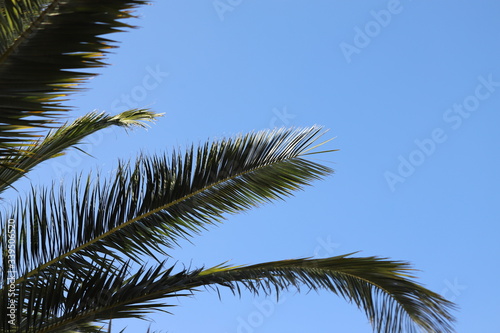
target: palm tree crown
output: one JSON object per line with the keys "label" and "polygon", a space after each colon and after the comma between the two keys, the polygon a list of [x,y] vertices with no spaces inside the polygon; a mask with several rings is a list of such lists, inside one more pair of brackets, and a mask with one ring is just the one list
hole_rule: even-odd
{"label": "palm tree crown", "polygon": [[[310,155],[334,151],[319,149],[325,141],[318,141],[325,132],[319,125],[298,129],[274,129],[214,140],[179,151],[149,156],[141,155],[134,161],[120,161],[112,174],[103,177],[99,172],[77,176],[59,186],[45,187],[33,185],[30,192],[0,212],[2,257],[0,305],[1,332],[103,332],[103,324],[111,319],[142,318],[151,311],[172,306],[171,297],[189,296],[201,287],[228,288],[236,294],[245,289],[253,293],[278,293],[289,288],[326,289],[354,303],[365,312],[376,332],[452,332],[451,302],[415,283],[408,263],[375,257],[356,257],[351,254],[322,259],[302,258],[231,267],[225,263],[212,267],[179,269],[164,260],[144,265],[145,257],[167,257],[181,239],[188,239],[210,225],[222,222],[229,216],[277,199],[284,199],[313,181],[332,174],[333,170],[310,159]],[[108,34],[130,27],[123,19],[132,17],[132,10],[146,2],[137,0],[6,0],[0,2],[0,193],[11,187],[38,164],[61,155],[91,134],[109,127],[141,127],[162,115],[146,109],[133,109],[114,115],[92,112],[70,123],[59,123],[60,118],[71,109],[62,104],[68,94],[80,88],[83,80],[93,75],[87,71],[104,65],[103,56],[113,46]]]}

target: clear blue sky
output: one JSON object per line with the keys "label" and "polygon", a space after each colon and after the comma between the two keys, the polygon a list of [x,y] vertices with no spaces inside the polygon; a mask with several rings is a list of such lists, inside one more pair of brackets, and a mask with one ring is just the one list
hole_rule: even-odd
{"label": "clear blue sky", "polygon": [[[209,266],[229,260],[236,265],[308,256],[324,257],[357,251],[366,256],[375,255],[410,261],[418,270],[419,282],[459,304],[457,332],[498,332],[500,290],[496,284],[500,274],[499,255],[500,143],[500,2],[442,1],[438,3],[418,1],[246,1],[242,0],[188,1],[158,1],[139,10],[140,19],[132,21],[142,28],[114,36],[122,43],[109,60],[112,64],[86,85],[90,89],[72,97],[73,118],[95,109],[116,113],[135,106],[146,106],[167,114],[147,131],[111,130],[91,137],[84,148],[96,158],[90,158],[76,151],[37,168],[29,178],[34,183],[49,183],[97,167],[105,173],[111,171],[118,158],[132,158],[140,152],[159,152],[212,138],[279,126],[308,126],[317,123],[331,129],[328,135],[337,138],[327,145],[341,151],[318,157],[336,169],[336,174],[287,200],[229,218],[226,223],[202,234],[172,253],[180,265]],[[326,292],[305,294],[285,293],[281,302],[244,293],[241,300],[223,291],[221,302],[215,292],[203,291],[190,298],[178,299],[172,315],[154,314],[151,329],[165,332],[254,333],[297,332],[372,332],[361,310]],[[150,323],[139,321],[116,321],[113,332],[127,324],[127,332],[145,331]]]}

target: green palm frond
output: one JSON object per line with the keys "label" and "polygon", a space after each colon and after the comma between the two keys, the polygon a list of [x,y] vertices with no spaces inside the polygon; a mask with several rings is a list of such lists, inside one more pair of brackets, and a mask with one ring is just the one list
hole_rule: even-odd
{"label": "green palm frond", "polygon": [[0,168],[0,193],[10,186],[18,179],[28,172],[40,163],[52,158],[63,155],[65,150],[69,148],[75,148],[83,139],[100,130],[113,126],[118,126],[127,128],[134,127],[145,127],[144,121],[152,121],[161,115],[147,110],[139,109],[135,109],[126,111],[114,116],[107,115],[103,113],[90,113],[77,119],[71,123],[63,125],[56,130],[49,132],[46,137],[38,141],[28,148],[3,159],[3,163],[10,168]]}
{"label": "green palm frond", "polygon": [[69,108],[61,105],[67,94],[79,88],[79,84],[85,79],[94,74],[88,72],[89,69],[104,66],[103,57],[113,46],[111,40],[102,36],[129,28],[130,25],[121,21],[132,16],[131,10],[146,2],[141,0],[16,0],[3,0],[0,5],[0,158],[19,153],[19,147],[26,147],[37,134],[35,130],[51,125],[56,117]]}
{"label": "green palm frond", "polygon": [[140,261],[140,254],[153,255],[154,250],[166,255],[165,247],[174,247],[179,238],[187,238],[216,222],[222,220],[225,215],[239,212],[272,200],[281,199],[315,180],[330,174],[332,169],[306,159],[307,151],[322,134],[320,126],[302,129],[283,129],[253,133],[230,139],[224,139],[203,145],[197,149],[193,147],[183,154],[174,152],[172,156],[151,157],[141,156],[133,167],[122,163],[111,180],[103,181],[98,177],[94,184],[90,176],[83,180],[78,177],[70,188],[57,190],[33,190],[27,201],[20,201],[11,212],[4,215],[17,221],[30,221],[19,224],[18,255],[22,259],[18,282],[53,264],[64,262],[69,267],[81,267],[82,262],[74,263],[83,256],[97,262],[105,255],[119,261],[126,257]]}
{"label": "green palm frond", "polygon": [[224,265],[201,271],[197,278],[192,278],[191,287],[216,284],[230,288],[233,292],[240,293],[241,286],[255,294],[263,292],[267,295],[294,287],[299,290],[304,286],[309,290],[326,289],[354,303],[365,312],[376,332],[392,333],[401,332],[407,333],[424,331],[429,332],[453,332],[451,324],[453,318],[450,312],[454,307],[452,303],[433,292],[412,281],[411,269],[407,263],[374,257],[363,257],[359,258],[342,255],[323,259],[299,259],[270,262],[248,266],[229,267]]}
{"label": "green palm frond", "polygon": [[[37,327],[37,332],[58,332],[106,321],[110,318],[142,318],[151,311],[163,310],[174,305],[169,299],[173,297],[188,296],[202,288],[229,288],[233,293],[240,294],[243,288],[255,294],[264,293],[268,295],[290,289],[328,290],[354,303],[365,312],[376,332],[390,333],[436,332],[452,332],[450,311],[453,307],[451,302],[413,282],[409,266],[405,263],[374,257],[355,258],[348,255],[322,259],[298,259],[270,262],[247,266],[232,267],[221,265],[204,270],[182,270],[174,274],[173,267],[163,269],[164,263],[151,268],[141,267],[131,276],[128,272],[131,267],[127,264],[119,271],[99,265],[93,267],[90,273],[71,278],[69,284],[65,279],[65,267],[57,268],[36,288],[28,288],[25,298],[30,300],[24,307],[30,311],[44,309],[30,317],[30,327]],[[53,290],[50,297],[46,297],[48,290]]]}
{"label": "green palm frond", "polygon": [[[167,312],[165,308],[173,305],[166,304],[164,300],[175,297],[192,295],[184,292],[168,294],[164,291],[180,285],[186,285],[189,281],[189,276],[197,274],[199,270],[187,274],[183,272],[175,274],[171,274],[174,267],[164,270],[163,263],[155,267],[141,267],[133,274],[129,273],[131,266],[127,263],[117,270],[111,262],[107,265],[99,264],[93,265],[87,274],[80,274],[76,276],[68,276],[66,266],[53,266],[44,274],[31,278],[19,288],[20,303],[24,313],[18,313],[17,326],[21,331],[42,333],[43,332],[99,332],[102,327],[95,324],[107,322],[110,318],[143,318],[148,313],[155,311]],[[5,310],[0,308],[0,314],[5,315]],[[6,299],[2,298],[0,303]]]}

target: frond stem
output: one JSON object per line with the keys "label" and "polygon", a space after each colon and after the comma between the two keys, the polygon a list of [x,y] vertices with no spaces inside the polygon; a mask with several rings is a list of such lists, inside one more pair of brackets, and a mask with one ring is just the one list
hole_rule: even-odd
{"label": "frond stem", "polygon": [[[17,284],[22,282],[53,264],[74,254],[99,241],[131,224],[167,208],[179,203],[192,197],[208,189],[223,183],[254,171],[268,166],[270,163],[239,173],[233,176],[224,178],[217,182],[213,183],[176,200],[143,214],[138,216],[115,227],[99,236],[60,256],[48,262],[29,272],[23,276],[18,278],[14,283]],[[289,160],[300,158],[301,154]],[[283,160],[276,163],[277,164],[285,161]]]}

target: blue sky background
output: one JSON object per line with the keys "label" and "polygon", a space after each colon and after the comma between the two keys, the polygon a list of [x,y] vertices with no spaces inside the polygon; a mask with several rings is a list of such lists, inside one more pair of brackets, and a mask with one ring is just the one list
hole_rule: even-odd
{"label": "blue sky background", "polygon": [[[155,153],[218,137],[278,126],[307,126],[317,123],[331,129],[327,137],[336,137],[327,147],[341,151],[318,157],[336,170],[336,174],[287,200],[231,217],[220,227],[214,227],[171,253],[180,265],[209,266],[229,260],[235,265],[308,256],[326,257],[357,251],[364,256],[374,255],[409,261],[418,269],[419,282],[459,304],[457,332],[498,332],[500,308],[497,281],[499,274],[499,174],[500,76],[499,59],[500,3],[496,1],[432,1],[266,1],[222,0],[218,1],[159,1],[139,9],[140,19],[132,21],[142,28],[114,36],[122,43],[108,61],[113,64],[86,85],[90,90],[74,95],[71,102],[77,109],[69,115],[73,118],[96,109],[115,114],[130,107],[147,106],[166,115],[147,131],[108,130],[92,136],[83,148],[95,158],[73,151],[38,168],[29,176],[32,183],[49,184],[98,167],[104,173],[111,172],[118,158],[134,158],[140,151]],[[170,309],[175,315],[153,314],[151,328],[163,332],[265,333],[276,332],[372,332],[366,318],[355,306],[326,292],[305,294],[285,293],[278,304],[275,299],[244,294],[240,299],[225,291],[220,302],[216,292],[206,291],[177,301],[178,306]],[[128,325],[127,332],[147,331],[148,321],[115,321],[114,332]],[[29,182],[19,183],[22,193]]]}

